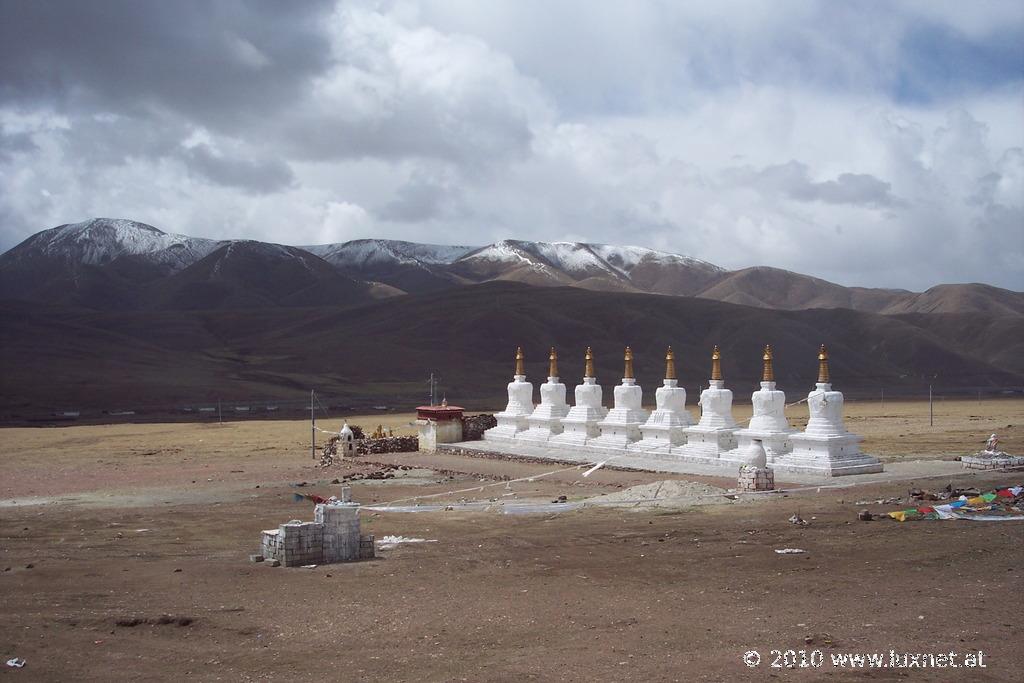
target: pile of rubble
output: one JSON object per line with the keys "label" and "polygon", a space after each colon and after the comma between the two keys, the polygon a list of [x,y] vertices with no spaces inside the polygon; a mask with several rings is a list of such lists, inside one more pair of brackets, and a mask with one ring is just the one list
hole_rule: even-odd
{"label": "pile of rubble", "polygon": [[418,437],[414,436],[387,436],[389,437],[364,439],[356,442],[356,453],[360,455],[419,451],[419,442]]}
{"label": "pile of rubble", "polygon": [[463,418],[463,441],[482,440],[484,431],[497,426],[497,421],[493,414],[481,414]]}
{"label": "pile of rubble", "polygon": [[337,448],[340,437],[336,435],[329,438],[322,448],[322,452],[319,466],[324,468],[329,467],[334,464],[336,457],[338,459]]}
{"label": "pile of rubble", "polygon": [[414,469],[412,466],[381,463],[378,470],[367,472],[357,472],[344,475],[340,481],[349,482],[363,480],[383,480],[396,478],[395,471],[408,471]]}

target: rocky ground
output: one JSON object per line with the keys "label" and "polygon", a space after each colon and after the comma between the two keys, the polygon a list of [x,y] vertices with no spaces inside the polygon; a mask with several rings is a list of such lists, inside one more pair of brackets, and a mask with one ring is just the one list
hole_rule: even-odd
{"label": "rocky ground", "polygon": [[[0,678],[31,680],[210,680],[295,679],[468,681],[829,679],[844,680],[1019,680],[1024,654],[1020,649],[1020,597],[1024,582],[1024,523],[858,521],[858,511],[898,509],[910,489],[1019,483],[1024,474],[986,473],[777,494],[755,504],[725,504],[650,510],[603,507],[520,515],[460,508],[458,500],[577,501],[665,480],[665,475],[601,470],[584,480],[576,469],[545,477],[552,465],[425,455],[368,456],[322,470],[308,452],[308,424],[280,422],[4,430],[0,449],[5,469],[0,485],[0,656],[25,658],[24,670],[0,666]],[[294,502],[295,491],[331,495],[346,481],[358,502],[381,504],[410,498],[455,504],[453,510],[421,513],[363,512],[364,532],[437,541],[396,545],[373,561],[302,569],[273,568],[247,559],[257,546],[260,531],[292,518],[312,518],[311,504]],[[921,406],[887,408],[894,416],[859,422],[871,445],[888,458],[964,447],[1001,424],[1002,447],[1017,449],[1021,402],[994,402],[945,412],[938,430],[921,424]],[[832,667],[831,654],[885,652],[984,654],[985,669],[853,670]],[[823,653],[823,667],[772,668],[772,649]],[[691,495],[731,486],[721,478],[671,477],[668,489]],[[748,650],[760,651],[762,664],[751,670],[740,659]],[[809,524],[791,524],[794,513]]]}

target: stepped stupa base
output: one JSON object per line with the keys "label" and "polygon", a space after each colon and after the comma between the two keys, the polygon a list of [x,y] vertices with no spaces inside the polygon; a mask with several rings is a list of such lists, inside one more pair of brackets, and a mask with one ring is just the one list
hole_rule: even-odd
{"label": "stepped stupa base", "polygon": [[558,418],[545,419],[531,418],[529,421],[529,428],[516,435],[516,441],[523,442],[528,442],[545,443],[555,436],[559,435],[563,432],[562,419]]}
{"label": "stepped stupa base", "polygon": [[792,452],[776,457],[771,466],[777,471],[818,471],[824,476],[840,476],[850,474],[863,474],[883,471],[883,465],[877,458],[863,453],[859,450],[860,436],[850,433],[827,435],[812,435],[804,433],[791,436]]}
{"label": "stepped stupa base", "polygon": [[640,441],[628,445],[627,450],[638,453],[670,455],[673,448],[677,448],[686,444],[687,440],[683,427],[673,426],[660,426],[644,425],[639,428],[643,437]]}
{"label": "stepped stupa base", "polygon": [[500,442],[508,442],[513,440],[520,434],[526,431],[529,427],[527,420],[527,416],[505,416],[497,413],[495,417],[498,423],[496,427],[489,429],[485,432],[483,437],[485,441]]}

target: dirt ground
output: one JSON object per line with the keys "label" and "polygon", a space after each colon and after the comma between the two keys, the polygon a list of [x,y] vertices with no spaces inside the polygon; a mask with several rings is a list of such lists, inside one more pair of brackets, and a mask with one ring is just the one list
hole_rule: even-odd
{"label": "dirt ground", "polygon": [[[862,502],[905,496],[909,487],[974,486],[982,489],[1024,481],[1024,473],[959,474],[950,478],[781,493],[757,503],[732,503],[673,511],[586,508],[572,512],[518,515],[462,510],[414,513],[362,512],[364,533],[426,538],[437,542],[400,545],[370,561],[305,569],[276,568],[248,561],[261,531],[293,518],[312,519],[312,505],[293,501],[294,492],[337,493],[336,478],[379,471],[382,463],[408,464],[393,480],[351,482],[356,501],[378,503],[485,485],[484,491],[439,496],[431,501],[500,498],[549,502],[562,494],[576,500],[674,476],[603,470],[583,480],[578,469],[510,484],[506,479],[542,475],[555,465],[420,454],[371,456],[323,470],[313,466],[307,422],[239,423],[93,426],[0,430],[0,601],[0,678],[14,680],[413,680],[422,681],[705,680],[1022,680],[1021,598],[1024,581],[1024,523],[857,521],[859,509],[882,512],[907,506]],[[994,431],[1008,452],[1024,453],[1024,401],[936,402],[934,427],[929,427],[927,403],[848,404],[848,428],[865,436],[864,449],[888,460],[949,457],[973,452]],[[983,653],[984,669],[859,670],[832,666],[832,654],[886,652],[904,654]],[[771,650],[824,653],[821,667],[773,668]],[[371,431],[378,423],[406,430],[411,416],[372,416],[349,420]],[[753,649],[761,654],[760,666],[748,669],[741,657]],[[28,660],[24,670],[1,665],[12,656]],[[684,477],[724,487],[735,482],[707,477]],[[811,524],[801,528],[786,521],[796,511]],[[780,548],[803,548],[803,554],[777,555]],[[797,426],[806,413],[796,407],[790,417]]]}

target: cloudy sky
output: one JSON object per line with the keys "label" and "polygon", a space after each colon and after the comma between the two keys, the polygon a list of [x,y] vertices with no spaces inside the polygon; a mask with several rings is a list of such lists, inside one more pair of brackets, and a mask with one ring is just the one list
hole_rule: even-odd
{"label": "cloudy sky", "polygon": [[171,232],[218,238],[249,238],[301,245],[371,237],[479,245],[505,238],[635,244],[696,256],[730,268],[767,264],[824,277],[844,284],[922,289],[940,282],[978,281],[1024,290],[1024,3],[1014,0],[863,2],[438,1],[434,2],[0,0],[0,250],[9,248],[38,230],[95,216],[133,218]]}

